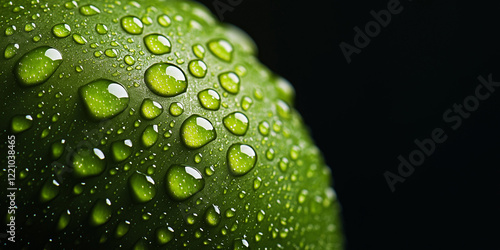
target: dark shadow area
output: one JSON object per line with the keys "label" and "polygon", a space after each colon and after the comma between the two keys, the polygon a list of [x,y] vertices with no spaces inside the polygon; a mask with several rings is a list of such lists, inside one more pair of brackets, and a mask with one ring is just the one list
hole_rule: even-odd
{"label": "dark shadow area", "polygon": [[[500,80],[500,14],[500,3],[493,1],[486,3],[447,1],[390,0],[380,1],[327,1],[243,0],[233,9],[224,13],[224,20],[245,30],[258,44],[260,60],[278,74],[290,80],[297,92],[296,107],[302,115],[333,173],[335,188],[342,205],[349,250],[375,249],[498,249],[496,241],[500,191],[498,179],[500,175],[500,92]],[[346,57],[339,45],[343,42],[351,46],[349,51],[356,51]],[[413,166],[400,167],[399,155]],[[215,13],[213,1],[201,1]],[[441,138],[441,142],[429,143],[432,136]],[[387,175],[393,183],[394,193],[387,182]],[[436,129],[443,132],[436,136]]]}

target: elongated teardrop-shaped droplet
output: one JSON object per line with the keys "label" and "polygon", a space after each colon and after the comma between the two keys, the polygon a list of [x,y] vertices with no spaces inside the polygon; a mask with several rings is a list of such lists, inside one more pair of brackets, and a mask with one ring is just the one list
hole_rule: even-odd
{"label": "elongated teardrop-shaped droplet", "polygon": [[170,52],[171,50],[171,44],[169,39],[164,36],[160,34],[151,34],[144,37],[144,42],[146,46],[146,47],[152,54],[159,55],[165,54]]}
{"label": "elongated teardrop-shaped droplet", "polygon": [[124,86],[111,80],[103,79],[99,79],[83,86],[79,90],[80,95],[91,117],[97,120],[109,119],[119,114],[128,107],[129,99],[128,93]]}
{"label": "elongated teardrop-shaped droplet", "polygon": [[104,153],[98,148],[91,149],[93,150],[83,149],[79,150],[76,154],[73,155],[72,163],[74,175],[79,178],[85,178],[99,175],[105,170],[106,166],[106,162]]}
{"label": "elongated teardrop-shaped droplet", "polygon": [[219,82],[223,89],[232,94],[236,94],[239,92],[240,86],[240,79],[237,74],[236,74],[232,72],[226,72],[219,75]]}
{"label": "elongated teardrop-shaped droplet", "polygon": [[244,135],[247,131],[249,126],[249,121],[246,115],[240,112],[235,112],[230,114],[223,118],[223,122],[225,127],[232,133],[236,135],[240,136]]}
{"label": "elongated teardrop-shaped droplet", "polygon": [[11,125],[11,131],[16,134],[27,130],[31,128],[33,124],[33,118],[30,116],[32,115],[17,115],[12,118]]}
{"label": "elongated teardrop-shaped droplet", "polygon": [[228,150],[227,155],[228,166],[230,173],[236,176],[240,176],[244,175],[250,171],[254,167],[256,163],[257,157],[255,150],[251,146],[244,144],[236,143],[231,146]]}
{"label": "elongated teardrop-shaped droplet", "polygon": [[113,157],[113,158],[116,162],[120,162],[126,160],[132,153],[132,141],[129,139],[125,139],[127,140],[122,140],[113,142],[111,145],[111,150]]}
{"label": "elongated teardrop-shaped droplet", "polygon": [[187,89],[187,79],[183,71],[178,67],[174,65],[166,63],[156,63],[146,70],[145,77],[145,82],[150,90],[156,94],[161,96],[170,97],[178,95],[186,91]]}
{"label": "elongated teardrop-shaped droplet", "polygon": [[142,102],[141,107],[141,114],[145,119],[152,120],[158,117],[163,112],[163,108],[161,104],[157,102],[150,99],[146,99]]}
{"label": "elongated teardrop-shaped droplet", "polygon": [[142,34],[144,25],[143,24],[141,20],[137,17],[133,16],[126,16],[121,19],[121,25],[123,29],[127,32],[131,34],[136,35]]}
{"label": "elongated teardrop-shaped droplet", "polygon": [[124,220],[126,221],[122,221],[119,223],[118,224],[115,230],[115,236],[116,238],[120,238],[127,234],[130,228],[130,221]]}
{"label": "elongated teardrop-shaped droplet", "polygon": [[194,149],[199,148],[204,146],[215,139],[216,139],[216,133],[214,128],[211,122],[207,119],[198,115],[192,115],[184,121],[184,122],[181,126],[180,133],[181,131],[181,138],[185,145],[190,148]]}
{"label": "elongated teardrop-shaped droplet", "polygon": [[155,197],[156,193],[156,187],[153,178],[144,174],[139,172],[134,172],[129,178],[129,187],[132,197],[136,202],[143,203],[147,202],[151,200]]}
{"label": "elongated teardrop-shaped droplet", "polygon": [[90,224],[93,226],[99,226],[106,223],[110,219],[112,215],[111,202],[109,199],[99,199],[101,200],[97,200],[91,210],[89,220],[90,218]]}
{"label": "elongated teardrop-shaped droplet", "polygon": [[89,4],[90,5],[85,5],[80,7],[79,10],[82,15],[87,16],[91,16],[99,14],[101,11],[96,6]]}
{"label": "elongated teardrop-shaped droplet", "polygon": [[203,108],[210,110],[218,110],[220,107],[220,96],[217,91],[216,91],[212,89],[205,89],[207,90],[200,91],[198,94],[198,98]]}
{"label": "elongated teardrop-shaped droplet", "polygon": [[25,54],[21,58],[16,65],[14,71],[20,85],[25,86],[34,86],[43,83],[49,79],[55,72],[61,64],[63,59],[62,55],[59,51],[54,48],[48,46],[44,46],[32,50]]}
{"label": "elongated teardrop-shaped droplet", "polygon": [[208,47],[211,52],[217,57],[220,59],[228,62],[231,61],[233,52],[233,48],[231,44],[226,40],[222,39],[216,39],[218,40],[213,40],[208,43]]}
{"label": "elongated teardrop-shaped droplet", "polygon": [[166,177],[166,184],[167,192],[172,199],[179,201],[185,200],[191,197],[195,194],[199,192],[204,188],[205,182],[203,177],[201,173],[196,169],[188,166],[178,165],[173,165],[167,170]]}
{"label": "elongated teardrop-shaped droplet", "polygon": [[56,160],[60,158],[63,153],[65,148],[64,143],[65,145],[65,141],[64,139],[53,143],[51,146],[51,155],[53,160]]}

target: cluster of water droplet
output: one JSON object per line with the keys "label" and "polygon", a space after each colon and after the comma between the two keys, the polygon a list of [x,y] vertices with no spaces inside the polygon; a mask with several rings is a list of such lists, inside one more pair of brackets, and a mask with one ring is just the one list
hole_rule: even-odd
{"label": "cluster of water droplet", "polygon": [[[300,156],[305,155],[312,159],[319,154],[308,140],[294,134],[302,125],[292,110],[293,90],[286,80],[274,77],[256,61],[236,63],[235,58],[246,51],[242,44],[240,53],[228,39],[232,34],[229,29],[204,41],[198,38],[213,20],[205,10],[180,4],[178,8],[192,14],[184,16],[173,9],[160,10],[151,6],[142,6],[136,1],[124,3],[116,1],[92,4],[69,1],[61,5],[39,5],[34,0],[30,9],[8,2],[2,8],[29,14],[25,25],[0,23],[6,37],[15,37],[18,32],[28,33],[32,41],[20,42],[9,40],[4,49],[4,61],[16,60],[11,70],[22,93],[36,91],[39,98],[46,98],[37,105],[41,112],[16,114],[10,121],[10,131],[16,134],[36,129],[41,138],[50,141],[50,160],[69,159],[69,164],[65,164],[41,184],[39,199],[44,205],[58,197],[86,196],[92,202],[88,206],[88,223],[95,227],[111,224],[99,241],[105,243],[108,237],[122,238],[141,224],[154,232],[154,237],[141,237],[135,244],[138,249],[152,243],[163,245],[192,234],[207,246],[216,240],[219,248],[226,248],[228,243],[216,237],[237,236],[232,243],[235,249],[245,248],[264,239],[286,239],[291,232],[298,231],[293,237],[300,238],[313,229],[299,224],[286,214],[314,215],[331,206],[335,197],[332,189],[311,196],[306,186],[297,193],[288,182],[303,181],[324,172],[321,165],[305,166]],[[109,121],[112,125],[99,127],[97,133],[102,135],[98,145],[80,147],[68,153],[68,145],[77,145],[88,138],[71,138],[72,127],[101,125]],[[65,230],[80,210],[64,209],[55,220],[57,231]],[[51,26],[49,33],[41,31],[41,17],[52,11],[65,13],[62,19]],[[256,229],[263,220],[268,227],[252,235],[238,231],[238,225],[257,222]],[[186,215],[178,221],[164,222],[170,212],[160,207],[162,202]],[[37,127],[48,113],[44,107],[53,102],[49,125],[43,129]],[[128,199],[145,207],[126,208],[114,205]],[[58,172],[71,169],[71,181],[60,182]],[[120,214],[141,213],[143,222],[134,221]],[[114,175],[127,179],[127,186],[116,186]],[[226,206],[234,196],[242,202],[239,206]],[[266,207],[257,206],[245,201],[259,198]],[[98,192],[107,194],[108,198],[93,199],[91,195]],[[34,170],[26,168],[21,175],[24,180]],[[211,200],[212,193],[220,194],[223,200]],[[152,217],[160,219],[161,223],[146,224]],[[272,83],[267,86],[254,83],[256,79]],[[266,213],[266,209],[276,211],[279,206],[283,213]],[[286,241],[277,241],[277,247],[286,247]],[[218,234],[207,233],[209,228],[217,228]],[[110,13],[127,13],[118,19]],[[250,188],[240,187],[240,183],[251,183]],[[68,118],[69,125],[61,120],[61,116]],[[188,19],[193,13],[201,19]],[[5,78],[9,73],[2,71],[0,77]],[[127,197],[121,197],[122,191],[126,189]],[[69,49],[66,45],[70,40],[73,44]],[[189,247],[189,241],[185,241],[182,246]],[[247,77],[250,72],[259,77]],[[303,239],[300,248],[307,247]],[[52,170],[41,167],[41,172]],[[75,84],[68,87],[60,84]]]}

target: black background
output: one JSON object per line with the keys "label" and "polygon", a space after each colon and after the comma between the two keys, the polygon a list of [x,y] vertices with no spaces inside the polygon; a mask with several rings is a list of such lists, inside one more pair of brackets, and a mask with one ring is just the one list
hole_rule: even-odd
{"label": "black background", "polygon": [[[343,208],[343,217],[348,250],[367,249],[498,249],[500,198],[499,180],[500,165],[500,89],[486,100],[455,130],[450,129],[452,124],[443,120],[443,114],[455,104],[462,104],[467,96],[474,95],[479,76],[500,81],[500,4],[495,1],[474,2],[418,0],[401,0],[402,12],[393,16],[388,25],[381,30],[360,53],[351,55],[352,62],[348,64],[339,47],[341,41],[353,45],[354,27],[364,29],[366,24],[375,19],[369,14],[372,10],[377,12],[386,9],[390,0],[357,1],[223,0],[202,1],[215,14],[214,2],[235,4],[233,9],[223,14],[223,21],[239,26],[254,39],[258,47],[260,60],[274,71],[291,81],[297,91],[296,106],[310,128],[312,136],[324,154],[334,178],[334,186]],[[429,138],[434,128],[443,128],[448,137],[404,182],[395,184],[395,193],[391,191],[384,177],[386,170],[398,174],[399,154],[408,159],[408,155],[417,148],[413,140]]]}

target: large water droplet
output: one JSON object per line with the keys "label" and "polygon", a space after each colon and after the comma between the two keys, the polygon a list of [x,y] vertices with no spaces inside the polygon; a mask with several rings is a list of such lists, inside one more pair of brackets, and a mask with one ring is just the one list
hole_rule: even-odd
{"label": "large water droplet", "polygon": [[244,175],[250,171],[254,167],[256,163],[257,157],[255,150],[250,146],[245,144],[235,143],[228,149],[227,154],[228,166],[230,173],[236,176],[240,176]]}
{"label": "large water droplet", "polygon": [[121,19],[121,25],[123,29],[127,32],[131,34],[136,35],[142,34],[144,25],[143,24],[141,20],[137,17],[133,16],[126,16]]}
{"label": "large water droplet", "polygon": [[226,72],[219,75],[219,82],[223,89],[232,94],[236,94],[239,92],[240,84],[240,79],[236,73],[232,72]]}
{"label": "large water droplet", "polygon": [[219,207],[215,205],[212,205],[208,207],[205,213],[205,220],[206,224],[213,227],[217,226],[220,222],[221,216]]}
{"label": "large water droplet", "polygon": [[203,90],[198,93],[198,98],[203,108],[210,110],[218,110],[220,106],[220,96],[217,91],[216,91],[212,89],[207,89]]}
{"label": "large water droplet", "polygon": [[181,127],[180,131],[182,140],[187,147],[194,149],[202,147],[212,141],[216,138],[216,133],[214,128],[210,121],[205,118],[198,115],[192,115],[184,121]]}
{"label": "large water droplet", "polygon": [[55,198],[59,193],[59,187],[60,185],[56,180],[48,179],[44,184],[41,189],[40,192],[40,201],[43,202],[47,202]]}
{"label": "large water droplet", "polygon": [[169,242],[174,238],[174,230],[170,227],[160,227],[156,229],[156,239],[158,244],[161,245],[167,244]]}
{"label": "large water droplet", "polygon": [[15,43],[11,43],[7,45],[4,51],[4,57],[5,59],[9,59],[17,55],[17,53],[19,48],[19,44]]}
{"label": "large water droplet", "polygon": [[206,75],[207,71],[207,65],[201,60],[194,60],[190,62],[188,66],[190,73],[194,76],[198,78],[202,78]]}
{"label": "large water droplet", "polygon": [[236,135],[240,136],[244,135],[247,131],[249,126],[249,121],[246,115],[240,112],[235,112],[230,114],[223,118],[223,122],[225,127],[232,133]]}
{"label": "large water droplet", "polygon": [[157,141],[159,136],[158,133],[158,125],[150,125],[146,127],[142,134],[142,138],[141,136],[143,146],[147,148],[149,148],[153,146]]}
{"label": "large water droplet", "polygon": [[34,86],[45,82],[51,77],[61,64],[63,59],[61,53],[57,50],[51,47],[44,46],[32,50],[27,53],[21,57],[17,64],[15,68],[15,74],[17,78],[19,83],[23,86]]}
{"label": "large water droplet", "polygon": [[85,5],[80,7],[79,10],[82,15],[89,16],[96,15],[100,13],[101,12],[96,6],[89,4],[90,5]]}
{"label": "large water droplet", "polygon": [[103,152],[97,148],[91,149],[93,150],[83,149],[79,150],[76,154],[73,155],[72,163],[73,167],[73,172],[76,177],[81,178],[96,176],[102,173],[105,169],[106,165],[105,156]]}
{"label": "large water droplet", "polygon": [[91,210],[90,215],[89,221],[92,226],[99,226],[106,223],[111,217],[112,213],[111,205],[111,201],[108,199],[99,199],[101,200],[97,200]]}
{"label": "large water droplet", "polygon": [[152,53],[158,55],[160,55],[168,53],[171,51],[171,44],[169,39],[164,36],[160,34],[151,34],[144,37],[144,42],[145,44],[147,49]]}
{"label": "large water droplet", "polygon": [[90,83],[80,87],[79,92],[82,99],[90,115],[93,119],[100,120],[111,118],[119,114],[127,108],[129,101],[129,96],[127,90],[120,84],[110,80],[104,79],[99,79]]}
{"label": "large water droplet", "polygon": [[59,38],[63,38],[69,36],[71,33],[71,28],[68,24],[64,23],[60,23],[62,24],[58,24],[52,27],[52,32],[55,36]]}
{"label": "large water droplet", "polygon": [[203,189],[205,182],[200,172],[196,169],[188,166],[178,165],[173,165],[167,170],[166,177],[166,186],[167,192],[172,199],[179,201],[185,200],[191,197]]}
{"label": "large water droplet", "polygon": [[155,197],[156,193],[155,183],[152,177],[151,177],[139,172],[134,172],[129,178],[129,184],[130,192],[133,198],[137,202],[142,203],[147,202],[151,200]]}
{"label": "large water droplet", "polygon": [[163,112],[163,108],[161,104],[157,102],[150,99],[146,99],[142,102],[141,109],[141,115],[146,119],[150,120],[154,119],[159,116]]}
{"label": "large water droplet", "polygon": [[232,58],[233,49],[232,45],[227,41],[223,39],[216,39],[218,40],[213,40],[208,43],[208,47],[211,52],[217,57],[222,60],[230,62]]}
{"label": "large water droplet", "polygon": [[33,118],[29,115],[17,115],[13,117],[11,121],[11,131],[14,133],[20,133],[27,130],[31,128],[33,124]]}
{"label": "large water droplet", "polygon": [[174,65],[166,63],[156,63],[146,70],[145,77],[145,82],[151,91],[161,96],[170,97],[178,95],[186,91],[187,87],[187,81],[186,77],[184,73],[181,69]]}
{"label": "large water droplet", "polygon": [[126,160],[132,153],[132,141],[128,139],[117,141],[116,141],[111,144],[111,150],[113,157],[113,158],[116,162],[120,162]]}

